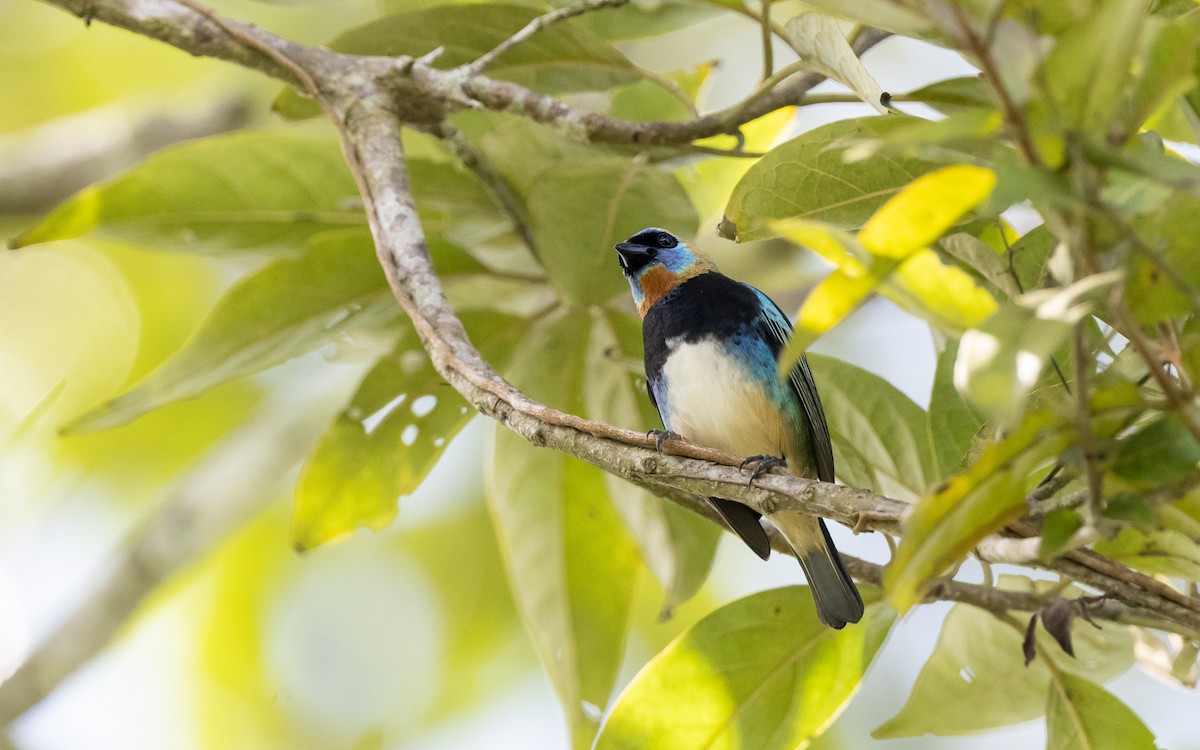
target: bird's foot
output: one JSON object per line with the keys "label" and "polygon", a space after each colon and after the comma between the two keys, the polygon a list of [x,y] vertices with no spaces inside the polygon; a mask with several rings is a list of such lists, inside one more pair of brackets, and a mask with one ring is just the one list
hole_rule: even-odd
{"label": "bird's foot", "polygon": [[754,481],[760,476],[773,468],[787,466],[787,461],[785,457],[765,454],[747,457],[741,463],[739,467],[744,469],[748,467],[752,467],[752,473],[747,486],[752,486]]}
{"label": "bird's foot", "polygon": [[662,453],[664,440],[670,439],[683,439],[678,433],[667,430],[652,429],[647,432],[647,437],[652,437],[655,441],[656,450]]}

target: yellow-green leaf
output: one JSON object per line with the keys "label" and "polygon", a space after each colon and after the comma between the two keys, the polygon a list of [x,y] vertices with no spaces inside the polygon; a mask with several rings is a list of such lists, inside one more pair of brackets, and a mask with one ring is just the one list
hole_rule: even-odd
{"label": "yellow-green leaf", "polygon": [[804,219],[787,219],[771,223],[770,230],[794,242],[811,249],[837,265],[838,269],[812,291],[800,309],[796,331],[778,362],[779,373],[786,374],[809,345],[860,306],[876,290],[910,312],[928,320],[944,330],[957,333],[982,324],[997,308],[994,298],[965,271],[943,263],[931,249],[920,249],[903,259],[873,255],[851,234],[828,224]]}
{"label": "yellow-green leaf", "polygon": [[995,174],[989,169],[968,165],[955,165],[942,168],[917,178],[877,210],[859,233],[859,241],[872,253],[885,257],[901,259],[931,244],[968,212],[983,202],[990,194],[996,183]]}
{"label": "yellow-green leaf", "polygon": [[[1134,664],[1134,640],[1131,627],[1105,622],[1098,628],[1077,618],[1072,624],[1072,640],[1077,658],[1067,656],[1043,629],[1035,635],[1045,654],[1026,666],[1023,662],[1021,633],[989,612],[958,603],[947,614],[933,652],[921,670],[902,710],[871,733],[877,740],[905,737],[963,735],[1034,719],[1046,710],[1045,695],[1051,679],[1051,667],[1090,680],[1103,681],[1125,672]],[[996,583],[1001,590],[1046,594],[1052,584],[1048,581],[1034,582],[1020,576],[1000,575]],[[1062,593],[1069,599],[1084,593],[1075,586]]]}
{"label": "yellow-green leaf", "polygon": [[742,748],[760,750],[793,750],[824,731],[852,696],[894,620],[894,612],[878,602],[874,591],[863,591],[865,600],[874,601],[862,623],[837,632],[818,623],[809,592],[803,587],[788,587],[761,592],[731,603],[709,615],[648,663],[620,696],[595,746],[596,750],[703,750]]}
{"label": "yellow-green leaf", "polygon": [[797,324],[792,336],[778,360],[778,370],[781,376],[786,376],[806,349],[822,335],[860,306],[878,286],[879,280],[875,275],[853,276],[838,268],[812,290],[799,310]]}
{"label": "yellow-green leaf", "polygon": [[[294,547],[305,551],[362,527],[378,530],[390,524],[397,516],[399,499],[416,491],[456,435],[476,414],[454,389],[448,388],[425,354],[414,331],[410,328],[389,355],[376,364],[360,385],[353,399],[331,424],[303,466],[296,488],[292,531]],[[500,368],[527,324],[521,320],[489,311],[485,314],[464,315],[464,322],[474,341],[478,341],[486,359]]]}
{"label": "yellow-green leaf", "polygon": [[1066,672],[1052,671],[1046,719],[1047,727],[1047,749],[1052,750],[1155,750],[1156,746],[1153,734],[1130,708],[1099,685]]}
{"label": "yellow-green leaf", "polygon": [[905,309],[936,324],[943,329],[957,333],[980,325],[997,310],[997,303],[989,292],[977,284],[969,274],[961,269],[943,263],[934,251],[926,249],[916,252],[907,258],[885,283],[882,294]]}
{"label": "yellow-green leaf", "polygon": [[903,536],[892,562],[885,571],[884,584],[889,601],[902,613],[919,601],[927,581],[939,575],[966,554],[980,539],[1018,517],[1025,507],[1025,480],[1037,466],[1066,447],[1070,441],[1069,434],[1047,413],[1037,413],[1029,416],[1013,434],[985,450],[966,472],[950,479],[935,492],[917,503],[905,524]]}
{"label": "yellow-green leaf", "polygon": [[306,246],[291,256],[282,256],[236,282],[217,303],[194,337],[179,351],[130,390],[96,408],[71,425],[72,430],[100,430],[118,426],[169,403],[194,396],[217,385],[255,373],[330,343],[336,334],[358,326],[383,327],[399,314],[377,262],[368,232],[359,228],[326,231],[310,238]]}

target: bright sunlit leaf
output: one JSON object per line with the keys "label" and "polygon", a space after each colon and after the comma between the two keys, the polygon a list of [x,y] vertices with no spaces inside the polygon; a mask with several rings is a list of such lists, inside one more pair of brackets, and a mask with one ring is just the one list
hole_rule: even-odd
{"label": "bright sunlit leaf", "polygon": [[381,325],[399,315],[365,230],[351,229],[324,233],[313,238],[301,254],[278,259],[235,283],[221,298],[193,338],[184,347],[132,389],[84,415],[71,428],[83,430],[100,430],[123,424],[165,404],[190,397],[222,383],[257,372],[329,343],[333,334],[360,325]]}
{"label": "bright sunlit leaf", "polygon": [[[401,497],[415,492],[454,438],[476,413],[456,391],[448,387],[433,367],[413,331],[409,330],[389,355],[376,364],[361,383],[355,396],[329,427],[303,467],[296,486],[292,533],[293,545],[300,550],[310,549],[362,527],[379,530],[394,521]],[[484,355],[496,366],[502,366],[525,327],[525,322],[490,311],[487,315],[464,315],[464,324],[481,345]]]}
{"label": "bright sunlit leaf", "polygon": [[838,268],[819,283],[809,294],[799,311],[795,330],[778,360],[779,373],[786,376],[807,348],[822,335],[846,317],[866,301],[880,283],[876,276],[852,276]]}
{"label": "bright sunlit leaf", "polygon": [[941,574],[970,550],[980,539],[1018,517],[1025,510],[1025,478],[1036,468],[1070,444],[1071,435],[1048,414],[1032,414],[1010,437],[988,447],[965,472],[946,481],[937,491],[918,502],[905,522],[901,542],[884,576],[885,593],[890,601],[902,614],[919,601],[928,580]]}
{"label": "bright sunlit leaf", "polygon": [[872,253],[883,257],[902,259],[934,242],[968,212],[983,202],[990,194],[996,183],[995,173],[989,169],[968,165],[955,165],[942,168],[914,180],[875,212],[859,233],[859,241]]}
{"label": "bright sunlit leaf", "polygon": [[779,359],[778,372],[785,375],[809,346],[877,292],[918,316],[926,319],[948,332],[957,333],[979,325],[993,314],[997,307],[994,298],[965,271],[942,262],[933,250],[919,249],[903,259],[872,255],[855,236],[828,224],[801,219],[788,219],[771,223],[771,229],[785,238],[811,249],[837,265],[837,269],[812,290],[801,307],[794,335]]}
{"label": "bright sunlit leaf", "polygon": [[863,622],[839,631],[820,625],[808,589],[794,586],[761,592],[734,602],[707,616],[648,663],[620,696],[595,745],[596,750],[708,750],[718,748],[754,748],[758,750],[793,750],[822,733],[852,697],[896,615],[871,590],[862,593],[869,604]]}

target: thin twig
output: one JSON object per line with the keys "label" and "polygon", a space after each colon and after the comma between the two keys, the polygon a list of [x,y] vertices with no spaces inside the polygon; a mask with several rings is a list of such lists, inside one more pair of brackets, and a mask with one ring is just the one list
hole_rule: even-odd
{"label": "thin twig", "polygon": [[584,0],[578,3],[551,11],[531,20],[527,25],[473,62],[465,66],[466,72],[471,75],[479,75],[507,51],[546,28],[567,19],[600,9],[618,7],[627,4],[630,0]]}
{"label": "thin twig", "polygon": [[1100,523],[1103,508],[1102,479],[1098,465],[1097,444],[1093,428],[1088,382],[1091,374],[1092,360],[1086,343],[1085,332],[1086,318],[1075,325],[1073,338],[1075,367],[1076,429],[1077,437],[1082,454],[1083,468],[1087,491],[1088,523],[1095,525]]}
{"label": "thin twig", "polygon": [[987,45],[975,32],[964,11],[954,3],[945,4],[955,21],[956,29],[950,29],[951,33],[957,32],[966,48],[974,55],[988,81],[998,97],[1001,111],[1010,128],[1019,151],[1030,165],[1039,166],[1041,161],[1030,134],[1023,109],[1015,101],[1005,85],[1003,79]]}
{"label": "thin twig", "polygon": [[771,77],[774,71],[773,46],[773,40],[770,14],[771,0],[762,0],[761,6],[760,23],[763,66],[761,80],[765,82]]}
{"label": "thin twig", "polygon": [[1184,395],[1180,393],[1171,377],[1164,369],[1160,360],[1153,352],[1150,344],[1143,332],[1140,325],[1129,309],[1124,300],[1117,300],[1112,306],[1112,312],[1121,331],[1147,366],[1150,374],[1155,380],[1167,399],[1172,409],[1197,442],[1200,443],[1200,429]]}
{"label": "thin twig", "polygon": [[515,231],[534,256],[539,257],[534,234],[524,214],[523,208],[503,177],[492,166],[481,151],[475,148],[455,126],[448,121],[443,121],[433,133],[445,142],[465,166],[473,171],[493,198],[509,217]]}

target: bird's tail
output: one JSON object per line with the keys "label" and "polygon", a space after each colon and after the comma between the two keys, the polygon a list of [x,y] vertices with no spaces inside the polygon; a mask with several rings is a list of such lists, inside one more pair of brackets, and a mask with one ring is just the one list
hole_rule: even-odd
{"label": "bird's tail", "polygon": [[781,531],[795,552],[807,578],[815,601],[818,617],[825,625],[837,629],[860,620],[864,612],[863,601],[853,581],[848,574],[822,520],[811,516],[789,511],[769,515],[769,520]]}

